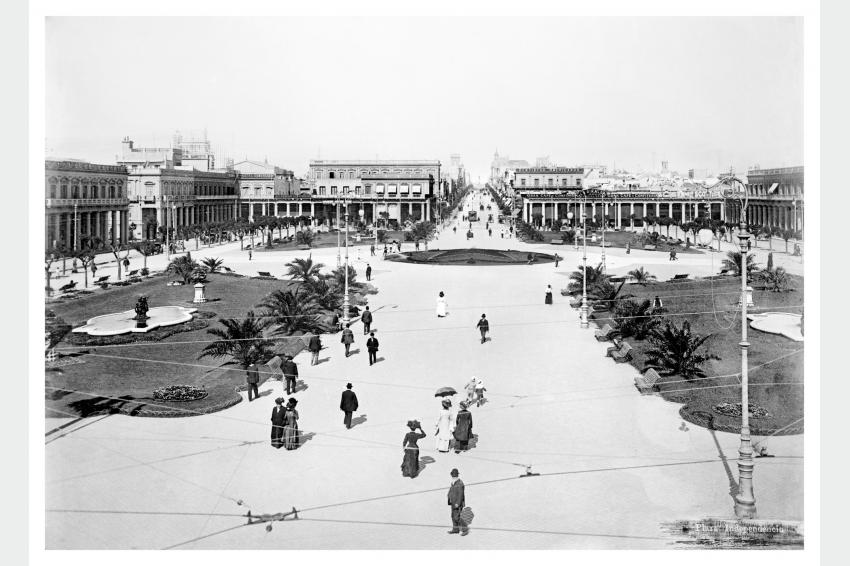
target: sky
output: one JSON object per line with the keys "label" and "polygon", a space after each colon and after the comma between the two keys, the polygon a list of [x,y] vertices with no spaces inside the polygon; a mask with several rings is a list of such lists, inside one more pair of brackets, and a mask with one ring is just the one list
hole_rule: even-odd
{"label": "sky", "polygon": [[530,162],[547,155],[554,164],[574,166],[596,163],[632,170],[658,170],[665,159],[671,169],[686,173],[689,168],[743,171],[757,163],[765,168],[803,164],[803,31],[801,18],[526,18],[153,18],[51,17],[46,22],[46,155],[113,164],[127,135],[139,146],[168,146],[175,131],[207,133],[214,146],[235,159],[265,160],[304,175],[311,159],[439,159],[447,166],[450,154],[459,153],[474,182],[487,180],[494,152]]}

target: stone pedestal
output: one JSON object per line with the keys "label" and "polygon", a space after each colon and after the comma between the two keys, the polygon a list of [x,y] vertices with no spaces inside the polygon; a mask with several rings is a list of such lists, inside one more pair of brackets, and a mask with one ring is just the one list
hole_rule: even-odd
{"label": "stone pedestal", "polygon": [[193,303],[204,303],[208,301],[205,295],[205,285],[199,282],[193,286],[195,291]]}

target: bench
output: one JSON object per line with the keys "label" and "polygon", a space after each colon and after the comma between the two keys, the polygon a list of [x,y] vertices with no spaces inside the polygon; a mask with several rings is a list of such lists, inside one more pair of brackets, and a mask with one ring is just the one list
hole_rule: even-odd
{"label": "bench", "polygon": [[230,273],[234,273],[234,272],[231,268],[224,266],[221,267],[225,272]]}
{"label": "bench", "polygon": [[110,277],[111,276],[108,275],[100,277],[94,282],[94,285],[100,285],[107,282]]}
{"label": "bench", "polygon": [[619,349],[616,349],[609,354],[617,363],[624,363],[629,361],[633,358],[631,352],[632,348],[629,344],[625,342],[621,342]]}
{"label": "bench", "polygon": [[658,248],[657,247],[656,245],[652,245],[646,244],[648,245],[644,245],[643,248],[645,250],[654,251]]}
{"label": "bench", "polygon": [[306,244],[302,244],[298,246],[299,251],[300,250],[309,250],[312,248],[308,245]]}
{"label": "bench", "polygon": [[609,281],[613,283],[621,283],[626,281],[627,277],[625,276],[615,276],[609,278]]}
{"label": "bench", "polygon": [[733,269],[724,269],[720,271],[719,275],[722,276],[731,275],[729,274],[733,273]]}
{"label": "bench", "polygon": [[60,287],[59,289],[61,292],[65,292],[73,290],[77,284],[77,282],[76,281],[72,281]]}
{"label": "bench", "polygon": [[563,243],[564,243],[562,239],[552,239],[550,242],[550,244],[555,245],[563,245]]}
{"label": "bench", "polygon": [[135,269],[135,270],[130,271],[127,273],[127,277],[134,277],[138,275],[139,271],[139,269]]}
{"label": "bench", "polygon": [[687,280],[689,276],[689,274],[677,274],[667,282],[679,282]]}
{"label": "bench", "polygon": [[635,386],[641,394],[645,394],[652,393],[655,385],[660,378],[660,376],[655,369],[651,368],[642,375],[639,375],[634,378]]}
{"label": "bench", "polygon": [[601,329],[597,329],[594,334],[597,341],[604,342],[612,339],[615,335],[620,334],[608,324],[605,324]]}
{"label": "bench", "polygon": [[261,277],[265,277],[274,278],[274,277],[270,272],[264,271],[258,271],[258,275]]}
{"label": "bench", "polygon": [[582,299],[581,297],[577,297],[572,301],[570,301],[569,306],[573,308],[580,308],[582,304]]}

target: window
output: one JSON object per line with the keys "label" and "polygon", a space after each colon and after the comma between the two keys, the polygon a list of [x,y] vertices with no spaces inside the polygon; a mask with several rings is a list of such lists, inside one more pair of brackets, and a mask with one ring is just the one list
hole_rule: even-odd
{"label": "window", "polygon": [[568,182],[567,178],[564,178],[562,183],[564,187],[568,186]]}
{"label": "window", "polygon": [[318,192],[319,195],[325,195],[326,193],[326,186],[320,186]]}
{"label": "window", "polygon": [[367,184],[364,188],[364,194],[369,195],[371,194],[371,185]]}
{"label": "window", "polygon": [[376,184],[376,195],[383,195],[385,192],[385,188],[384,184]]}
{"label": "window", "polygon": [[551,187],[553,186],[553,180],[550,176],[550,178],[548,178],[548,186]]}
{"label": "window", "polygon": [[540,179],[538,178],[534,178],[534,185],[535,187],[539,187],[540,185]]}
{"label": "window", "polygon": [[73,199],[77,199],[80,198],[79,193],[79,187],[76,185],[74,185],[72,189],[72,197]]}
{"label": "window", "polygon": [[409,185],[406,183],[404,183],[400,185],[400,194],[404,195],[408,195],[409,193]]}
{"label": "window", "polygon": [[397,185],[395,184],[388,184],[387,189],[388,194],[391,196],[395,196],[397,193]]}
{"label": "window", "polygon": [[526,180],[525,178],[521,178],[521,186],[524,187],[526,186]]}
{"label": "window", "polygon": [[331,186],[331,190],[330,194],[332,195],[336,195],[338,192],[338,187],[336,186]]}
{"label": "window", "polygon": [[576,180],[576,186],[581,187],[581,180],[582,179],[578,178]]}
{"label": "window", "polygon": [[115,198],[115,186],[110,186],[109,189],[109,198]]}
{"label": "window", "polygon": [[417,195],[421,194],[422,190],[422,185],[420,184],[413,184],[412,186],[412,190],[413,194]]}
{"label": "window", "polygon": [[334,177],[335,179],[335,172],[331,171],[329,173],[329,178],[333,179]]}
{"label": "window", "polygon": [[359,186],[355,186],[355,195],[360,195],[361,193],[361,187]]}
{"label": "window", "polygon": [[55,184],[51,184],[49,188],[48,197],[49,198],[54,199],[58,197],[56,197],[57,187]]}

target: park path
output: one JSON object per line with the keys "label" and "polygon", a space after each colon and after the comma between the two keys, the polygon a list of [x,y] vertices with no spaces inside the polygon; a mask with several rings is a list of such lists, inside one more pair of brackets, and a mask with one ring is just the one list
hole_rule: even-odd
{"label": "park path", "polygon": [[[659,529],[660,522],[691,518],[733,516],[729,482],[734,481],[737,437],[692,426],[680,430],[679,405],[637,393],[632,384],[636,369],[604,358],[605,346],[579,327],[577,314],[556,291],[555,305],[543,305],[544,288],[574,268],[574,255],[556,270],[552,264],[525,266],[423,266],[365,258],[355,264],[359,272],[371,261],[378,294],[369,297],[381,346],[378,365],[368,366],[362,327],[356,322],[354,355],[346,359],[337,335],[327,336],[321,364],[311,367],[306,353],[295,358],[307,388],[297,394],[306,443],[297,451],[275,450],[269,446],[269,416],[281,383],[265,384],[260,399],[215,414],[179,419],[144,419],[115,415],[47,444],[46,508],[156,512],[162,515],[48,512],[46,528],[47,548],[243,548],[497,549],[508,548],[664,548],[672,542]],[[777,458],[756,460],[755,482],[761,518],[802,519],[802,436],[771,439],[770,448]],[[441,385],[461,389],[472,374],[484,378],[489,403],[472,410],[477,446],[463,455],[435,453],[432,434],[440,402],[432,394]],[[467,486],[466,499],[475,514],[470,537],[447,536],[449,509],[445,501],[451,468],[458,467]],[[400,469],[405,422],[420,418],[428,437],[421,441],[424,468],[417,479],[402,478]],[[220,254],[236,271],[266,269],[280,275],[284,263],[303,252],[259,252],[250,263],[237,249]],[[287,511],[298,508],[300,521],[275,523],[270,533],[262,525],[242,526],[247,508],[255,514]],[[343,428],[338,396],[350,380],[361,402],[353,430]],[[428,248],[465,246],[465,237],[447,230]],[[491,341],[481,345],[475,324],[483,311],[491,321]],[[442,320],[434,315],[438,291],[446,292],[450,315]],[[335,266],[335,249],[312,250],[314,259]],[[511,241],[515,249],[546,249]],[[542,476],[521,477],[528,468]],[[476,232],[476,243],[490,240]]]}

